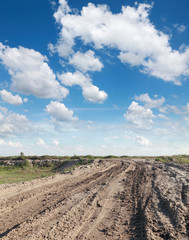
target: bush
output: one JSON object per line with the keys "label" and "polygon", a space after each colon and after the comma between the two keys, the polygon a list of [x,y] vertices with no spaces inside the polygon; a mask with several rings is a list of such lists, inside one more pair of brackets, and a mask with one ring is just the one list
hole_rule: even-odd
{"label": "bush", "polygon": [[80,158],[80,157],[74,154],[75,155],[70,158],[73,160],[75,160]]}
{"label": "bush", "polygon": [[24,159],[21,164],[20,166],[23,167],[27,168],[31,168],[32,165],[31,164],[29,160],[28,159]]}
{"label": "bush", "polygon": [[118,158],[118,156],[110,155],[104,157],[105,159],[108,158],[106,159],[111,158]]}

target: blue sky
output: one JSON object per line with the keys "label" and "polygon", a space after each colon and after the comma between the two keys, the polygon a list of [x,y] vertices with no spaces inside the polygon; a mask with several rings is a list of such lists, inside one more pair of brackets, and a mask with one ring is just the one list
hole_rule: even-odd
{"label": "blue sky", "polygon": [[189,82],[189,32],[188,1],[184,0],[179,1],[140,1],[136,2],[131,0],[87,1],[66,0],[52,1],[22,0],[18,1],[6,0],[0,2],[0,155],[15,155],[21,152],[32,155],[37,154],[70,155],[77,154],[110,155],[158,155],[189,154],[189,102],[188,98]]}

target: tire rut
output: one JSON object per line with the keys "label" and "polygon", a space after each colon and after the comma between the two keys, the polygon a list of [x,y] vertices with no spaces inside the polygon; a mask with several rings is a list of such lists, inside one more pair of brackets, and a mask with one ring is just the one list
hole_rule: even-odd
{"label": "tire rut", "polygon": [[[102,181],[107,180],[111,175],[120,165],[120,163],[118,163],[104,170],[90,175],[80,181],[75,181],[71,184],[62,188],[61,184],[52,192],[37,195],[29,201],[28,200],[23,203],[16,209],[12,211],[7,214],[2,214],[0,217],[1,224],[0,229],[6,229],[3,231],[1,230],[1,234],[4,235],[8,234],[12,229],[16,230],[16,227],[20,227],[21,223],[27,221],[31,218],[46,212],[56,208],[58,204],[61,204],[71,196],[81,192],[87,189],[90,189],[90,187],[98,185]],[[17,225],[14,224],[15,220],[12,216],[16,216]],[[22,209],[26,209],[23,213]]]}
{"label": "tire rut", "polygon": [[101,239],[112,240],[164,240],[168,239],[177,240],[185,240],[189,239],[189,202],[188,167],[171,165],[147,161],[144,159],[137,160],[123,159],[107,159],[94,162],[92,166],[83,170],[75,170],[74,175],[69,175],[62,180],[36,187],[34,186],[26,191],[11,196],[7,201],[3,200],[0,204],[1,208],[0,219],[0,238],[4,240],[33,240],[37,239],[60,240],[97,240]]}

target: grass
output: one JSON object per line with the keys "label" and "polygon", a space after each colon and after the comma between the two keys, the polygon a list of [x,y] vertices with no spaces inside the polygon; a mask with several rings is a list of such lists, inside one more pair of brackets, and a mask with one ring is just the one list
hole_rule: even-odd
{"label": "grass", "polygon": [[51,176],[55,174],[55,172],[52,167],[33,167],[9,166],[0,166],[0,184],[10,183],[14,183],[28,181],[34,179],[39,179],[39,178]]}
{"label": "grass", "polygon": [[184,158],[180,157],[182,158],[177,158],[176,161],[176,163],[181,164],[189,164],[189,158]]}
{"label": "grass", "polygon": [[177,164],[189,164],[189,156],[187,155],[178,155],[176,156],[163,156],[155,158],[155,161],[166,163],[171,163],[173,162]]}
{"label": "grass", "polygon": [[157,157],[159,158],[155,158],[155,161],[159,162],[168,163],[168,160],[162,157]]}
{"label": "grass", "polygon": [[[54,175],[61,166],[72,160],[77,160],[76,163],[71,166],[67,169],[64,169],[63,173],[64,172],[70,172],[74,170],[77,166],[84,165],[92,163],[95,158],[89,154],[86,158],[82,156],[64,157],[59,157],[53,156],[53,159],[57,159],[58,163],[55,164],[48,162],[49,156],[44,156],[39,157],[35,156],[32,158],[36,159],[40,159],[40,163],[32,165],[28,159],[33,159],[28,157],[27,158],[23,157],[22,161],[19,157],[7,157],[3,159],[2,157],[1,162],[2,160],[0,167],[0,184],[11,183],[15,183],[28,181],[33,179],[37,179]],[[16,166],[6,166],[6,161],[8,160],[10,161],[15,159],[19,159],[20,161],[20,164]],[[40,164],[42,164],[47,157],[47,161],[45,162],[45,166],[42,167]],[[59,158],[60,160],[64,159],[64,162],[60,161],[59,163],[58,159]]]}

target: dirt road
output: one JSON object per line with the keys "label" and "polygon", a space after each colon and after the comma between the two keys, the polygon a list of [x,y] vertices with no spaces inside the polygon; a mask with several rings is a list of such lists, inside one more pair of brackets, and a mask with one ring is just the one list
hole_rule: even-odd
{"label": "dirt road", "polygon": [[33,240],[37,239],[70,240],[112,240],[147,239],[152,240],[166,239],[185,240],[189,239],[189,166],[170,164],[166,164],[140,159],[109,159],[104,160],[97,160],[91,165],[77,169],[71,174],[59,174],[49,178],[16,184],[0,186],[0,239],[6,239],[23,240],[28,239]]}

